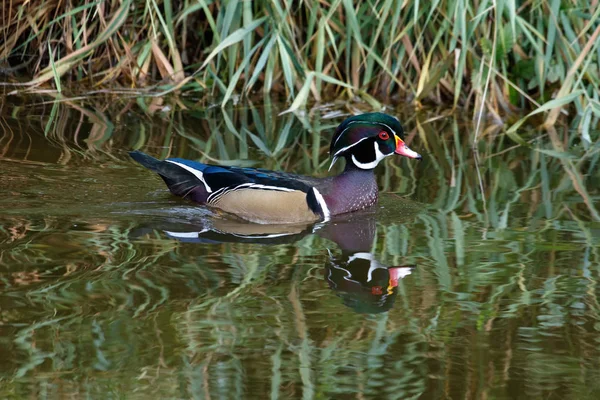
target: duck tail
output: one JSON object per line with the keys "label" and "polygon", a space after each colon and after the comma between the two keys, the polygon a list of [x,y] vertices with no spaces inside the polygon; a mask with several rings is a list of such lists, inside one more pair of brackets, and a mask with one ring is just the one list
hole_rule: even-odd
{"label": "duck tail", "polygon": [[128,153],[133,159],[146,168],[158,174],[166,184],[171,192],[179,197],[190,198],[194,201],[200,203],[205,203],[209,193],[206,191],[204,182],[195,174],[174,163],[159,160],[140,151],[133,151]]}
{"label": "duck tail", "polygon": [[146,168],[152,171],[160,174],[159,170],[159,166],[161,163],[161,161],[157,159],[142,152],[136,150],[128,153],[133,159]]}

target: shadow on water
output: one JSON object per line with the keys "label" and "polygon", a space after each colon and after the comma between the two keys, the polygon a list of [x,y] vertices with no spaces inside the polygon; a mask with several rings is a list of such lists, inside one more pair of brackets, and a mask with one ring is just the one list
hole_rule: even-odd
{"label": "shadow on water", "polygon": [[282,108],[266,99],[258,108],[250,104],[233,108],[204,107],[190,99],[114,99],[50,102],[46,98],[3,99],[0,115],[0,356],[0,397],[89,397],[234,398],[334,398],[346,396],[404,398],[520,397],[547,398],[590,398],[598,391],[600,312],[598,281],[600,226],[593,216],[600,199],[600,155],[597,131],[590,146],[564,128],[518,148],[494,124],[481,131],[476,161],[470,148],[474,134],[470,122],[436,110],[415,113],[389,109],[404,122],[411,147],[426,157],[418,164],[399,159],[387,160],[376,170],[382,195],[377,208],[324,224],[290,227],[257,226],[236,221],[170,196],[159,179],[136,165],[127,157],[128,150],[141,149],[162,159],[170,156],[326,176],[328,164],[327,151],[332,130],[344,117],[349,105],[329,104],[305,114],[278,115]]}

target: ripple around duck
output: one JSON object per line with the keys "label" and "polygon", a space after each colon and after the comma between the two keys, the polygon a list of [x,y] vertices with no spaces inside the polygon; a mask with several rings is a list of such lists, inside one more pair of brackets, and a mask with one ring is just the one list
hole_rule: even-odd
{"label": "ripple around duck", "polygon": [[[87,119],[81,132],[63,122],[64,131],[45,134],[31,120],[5,117],[14,134],[28,136],[30,141],[0,141],[3,194],[0,198],[0,349],[0,397],[102,397],[163,398],[324,397],[442,398],[447,397],[532,397],[588,398],[600,389],[595,375],[600,367],[598,269],[600,265],[598,223],[590,221],[586,205],[565,179],[560,161],[523,147],[487,159],[495,168],[482,171],[485,205],[471,160],[458,158],[469,153],[470,143],[457,143],[442,119],[422,124],[421,115],[407,117],[408,125],[421,124],[417,145],[427,139],[432,152],[419,164],[397,159],[386,160],[377,172],[382,194],[377,207],[313,226],[257,227],[170,196],[159,179],[132,165],[125,151],[140,147],[163,157],[171,155],[197,159],[206,155],[232,164],[251,163],[323,177],[329,131],[321,133],[321,125],[291,114],[275,118],[264,109],[226,110],[218,107],[204,112],[202,121],[192,111],[174,111],[171,117],[126,116],[107,139],[85,141],[94,125]],[[277,146],[281,125],[291,128],[285,147],[265,158],[243,132],[254,132],[264,146]],[[484,151],[496,154],[505,146],[500,141]],[[598,198],[597,186],[587,184],[592,199]],[[583,180],[597,178],[598,172],[589,171]],[[315,143],[323,145],[314,152],[297,150],[313,148]]]}

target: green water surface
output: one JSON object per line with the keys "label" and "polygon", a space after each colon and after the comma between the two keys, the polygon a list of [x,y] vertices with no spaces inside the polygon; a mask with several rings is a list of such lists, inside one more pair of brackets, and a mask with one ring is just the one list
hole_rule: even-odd
{"label": "green water surface", "polygon": [[[346,104],[330,104],[305,113],[278,115],[284,109],[267,101],[224,109],[202,105],[192,99],[155,101],[122,97],[99,101],[80,100],[53,102],[45,98],[3,100],[0,116],[0,398],[328,399],[489,398],[593,399],[600,393],[600,223],[592,215],[600,204],[599,134],[588,144],[566,128],[557,128],[558,137],[568,152],[559,152],[548,135],[519,148],[494,125],[483,127],[477,141],[478,159],[473,152],[474,124],[458,115],[438,111],[386,110],[403,120],[411,147],[425,157],[422,163],[398,157],[385,160],[377,169],[381,198],[376,208],[312,227],[254,227],[170,196],[161,180],[129,159],[127,152],[136,148],[162,159],[170,156],[231,165],[256,166],[318,176],[327,176],[329,140],[336,125],[353,110]],[[331,173],[342,171],[341,161]]]}

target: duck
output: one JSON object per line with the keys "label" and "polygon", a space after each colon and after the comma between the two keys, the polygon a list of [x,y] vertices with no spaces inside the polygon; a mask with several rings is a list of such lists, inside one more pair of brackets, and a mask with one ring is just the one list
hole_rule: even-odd
{"label": "duck", "polygon": [[408,147],[404,140],[404,131],[398,119],[385,113],[365,113],[347,118],[337,128],[330,144],[331,167],[342,157],[346,163],[342,174],[320,178],[258,168],[213,165],[180,158],[170,158],[159,160],[138,150],[129,153],[132,158],[146,168],[158,174],[166,184],[171,193],[199,204],[233,215],[250,222],[262,224],[303,224],[329,221],[334,216],[355,212],[374,206],[378,200],[378,188],[374,170],[383,159],[393,155],[398,155],[413,159],[421,160],[422,156]]}

